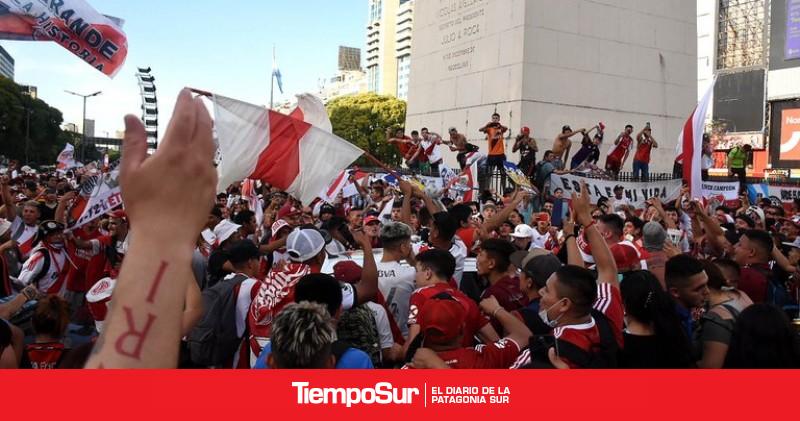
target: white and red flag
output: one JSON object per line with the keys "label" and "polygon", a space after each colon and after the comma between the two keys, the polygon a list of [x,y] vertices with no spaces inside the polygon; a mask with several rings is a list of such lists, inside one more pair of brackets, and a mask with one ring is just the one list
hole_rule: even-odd
{"label": "white and red flag", "polygon": [[259,106],[215,94],[211,97],[215,107],[215,126],[219,143],[217,171],[219,178],[218,191],[223,192],[227,186],[248,179],[260,180],[292,195],[305,204],[311,203],[331,181],[361,155],[363,151],[346,141],[311,124]]}
{"label": "white and red flag", "polygon": [[77,167],[77,163],[74,159],[74,145],[67,143],[61,153],[58,155],[56,168],[58,172],[64,173],[70,169]]}
{"label": "white and red flag", "polygon": [[121,28],[122,20],[102,15],[84,0],[23,1],[22,0],[0,1],[0,39],[44,41],[54,41],[80,58],[85,62],[106,75],[112,77],[118,72],[124,63],[128,52],[127,37]]}
{"label": "white and red flag", "polygon": [[683,162],[683,175],[684,181],[688,183],[690,190],[691,198],[702,198],[701,160],[703,149],[703,136],[705,129],[705,121],[709,106],[711,101],[716,80],[714,80],[711,84],[700,102],[687,120],[679,137],[677,147],[677,161]]}
{"label": "white and red flag", "polygon": [[477,196],[476,192],[480,191],[479,190],[478,175],[478,164],[476,159],[470,166],[466,168],[463,174],[466,179],[466,187],[469,189],[463,194],[462,202],[465,203],[477,201]]}
{"label": "white and red flag", "polygon": [[320,198],[329,203],[333,203],[338,195],[347,184],[348,184],[350,175],[350,170],[343,170],[337,177],[323,192],[320,196]]}
{"label": "white and red flag", "polygon": [[304,121],[329,133],[333,133],[332,125],[325,106],[320,98],[312,94],[307,93],[296,96],[298,101],[297,106],[288,116]]}

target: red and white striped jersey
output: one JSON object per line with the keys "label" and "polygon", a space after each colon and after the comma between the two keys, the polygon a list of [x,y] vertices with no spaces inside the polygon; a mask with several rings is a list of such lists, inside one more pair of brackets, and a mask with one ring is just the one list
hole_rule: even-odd
{"label": "red and white striped jersey", "polygon": [[[30,253],[30,256],[23,266],[22,270],[18,278],[21,283],[26,286],[31,284],[38,278],[37,286],[38,291],[43,294],[63,294],[66,285],[65,280],[68,273],[68,266],[67,252],[63,249],[57,250],[44,245],[40,245]],[[49,257],[49,267],[45,267],[47,254]],[[46,271],[43,275],[39,275],[44,271]]]}

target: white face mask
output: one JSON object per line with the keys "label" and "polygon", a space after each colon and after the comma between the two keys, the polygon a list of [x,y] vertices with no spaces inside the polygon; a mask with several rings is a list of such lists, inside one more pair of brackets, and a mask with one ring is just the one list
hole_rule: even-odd
{"label": "white face mask", "polygon": [[540,310],[538,314],[540,318],[545,324],[551,328],[555,328],[563,315],[563,314],[559,315],[556,319],[550,321],[548,314],[549,310],[550,310],[561,302],[561,300],[558,301],[548,308]]}

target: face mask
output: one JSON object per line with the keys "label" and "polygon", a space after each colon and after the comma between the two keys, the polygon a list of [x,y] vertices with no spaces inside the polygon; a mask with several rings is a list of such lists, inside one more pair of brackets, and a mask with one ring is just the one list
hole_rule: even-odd
{"label": "face mask", "polygon": [[558,322],[563,315],[559,315],[555,320],[550,320],[548,314],[549,310],[550,310],[561,302],[560,300],[548,308],[540,310],[538,314],[540,318],[545,324],[551,328],[555,328],[557,326]]}
{"label": "face mask", "polygon": [[624,236],[625,240],[629,242],[633,242],[634,241],[634,237],[632,235],[628,234]]}

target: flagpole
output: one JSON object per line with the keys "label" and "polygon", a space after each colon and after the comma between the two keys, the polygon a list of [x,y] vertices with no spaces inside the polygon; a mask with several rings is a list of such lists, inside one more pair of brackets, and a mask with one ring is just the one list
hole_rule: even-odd
{"label": "flagpole", "polygon": [[275,46],[273,43],[273,67],[271,71],[271,78],[270,99],[270,110],[272,110],[274,105],[274,91],[275,69]]}

